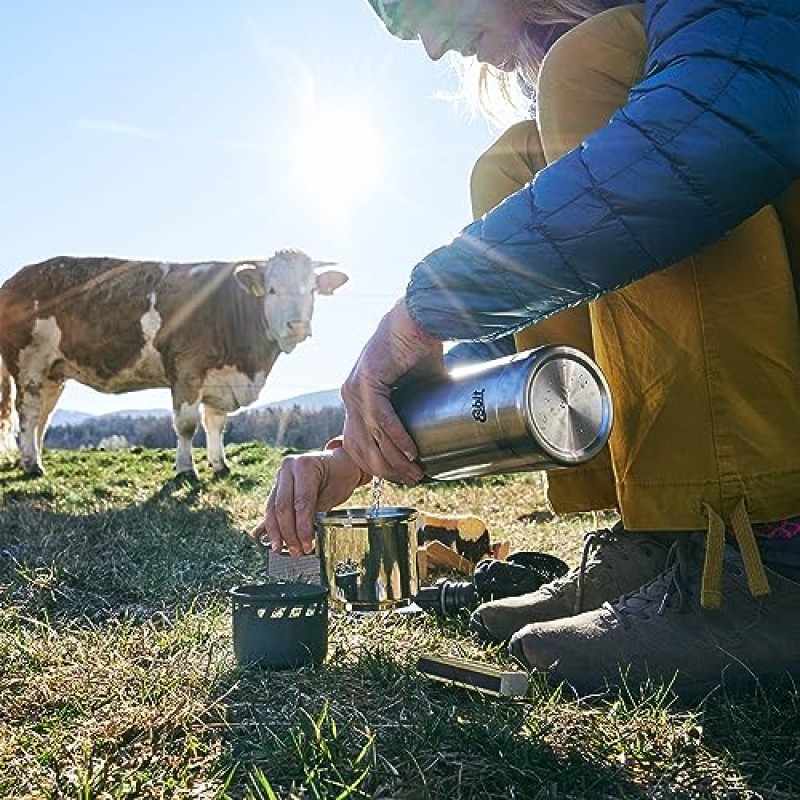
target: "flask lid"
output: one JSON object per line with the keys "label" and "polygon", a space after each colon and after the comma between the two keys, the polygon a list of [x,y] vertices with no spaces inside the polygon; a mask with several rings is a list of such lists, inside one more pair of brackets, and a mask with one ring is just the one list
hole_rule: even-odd
{"label": "flask lid", "polygon": [[607,441],[612,421],[612,410],[609,391],[602,374],[582,358],[576,356],[577,351],[554,356],[542,363],[532,376],[527,389],[527,405],[529,422],[541,444],[556,462],[566,465],[585,462],[597,453]]}

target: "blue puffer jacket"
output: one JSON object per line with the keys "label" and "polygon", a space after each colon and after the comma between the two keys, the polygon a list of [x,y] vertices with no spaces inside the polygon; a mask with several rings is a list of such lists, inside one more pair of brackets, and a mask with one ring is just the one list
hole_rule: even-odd
{"label": "blue puffer jacket", "polygon": [[413,271],[405,294],[410,313],[421,327],[443,341],[494,338],[534,323],[566,307],[588,301],[663,268],[713,242],[774,199],[800,174],[800,0],[645,0],[645,21],[649,50],[644,80],[632,90],[628,104],[583,144],[539,173],[534,181],[468,227],[452,243],[431,253]]}

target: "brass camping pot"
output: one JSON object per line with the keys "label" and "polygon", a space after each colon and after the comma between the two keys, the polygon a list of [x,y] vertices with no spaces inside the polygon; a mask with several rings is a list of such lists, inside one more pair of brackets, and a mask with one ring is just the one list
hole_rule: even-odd
{"label": "brass camping pot", "polygon": [[382,507],[377,509],[357,508],[345,508],[316,514],[316,545],[320,561],[320,577],[323,584],[328,587],[330,603],[333,609],[353,611],[380,611],[408,605],[418,592],[416,510],[410,508]]}

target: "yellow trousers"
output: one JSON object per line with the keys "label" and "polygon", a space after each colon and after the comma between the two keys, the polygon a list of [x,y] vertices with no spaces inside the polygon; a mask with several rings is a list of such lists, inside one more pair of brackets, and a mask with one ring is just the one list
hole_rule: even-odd
{"label": "yellow trousers", "polygon": [[[565,311],[516,335],[519,351],[545,343],[568,343],[594,356],[609,381],[615,407],[615,424],[607,450],[583,467],[549,473],[549,497],[556,512],[617,508],[627,529],[648,530],[723,530],[728,523],[769,522],[800,514],[800,333],[793,275],[786,247],[800,257],[800,189],[795,185],[777,206],[767,206],[718,242],[687,259],[587,305]],[[573,29],[555,44],[542,64],[537,99],[537,119],[514,125],[476,162],[471,181],[473,212],[478,217],[530,181],[537,171],[579,144],[626,102],[630,87],[641,78],[646,52],[641,6],[628,6],[601,13]]]}

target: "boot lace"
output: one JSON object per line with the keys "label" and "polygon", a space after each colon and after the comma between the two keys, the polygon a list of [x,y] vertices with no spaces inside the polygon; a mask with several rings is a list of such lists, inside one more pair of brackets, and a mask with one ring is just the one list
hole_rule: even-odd
{"label": "boot lace", "polygon": [[552,581],[541,588],[553,594],[561,593],[567,586],[575,584],[575,591],[574,614],[579,614],[583,610],[585,577],[592,568],[603,565],[603,561],[599,556],[601,551],[606,548],[623,549],[620,541],[622,534],[612,529],[597,530],[585,534],[580,565],[563,576]]}
{"label": "boot lace", "polygon": [[697,571],[692,569],[692,542],[679,540],[673,543],[668,552],[665,570],[659,575],[638,590],[627,594],[610,603],[604,604],[626,628],[630,617],[648,619],[654,612],[660,616],[666,613],[669,608],[674,608],[677,613],[686,613],[691,609],[688,601],[690,577]]}

